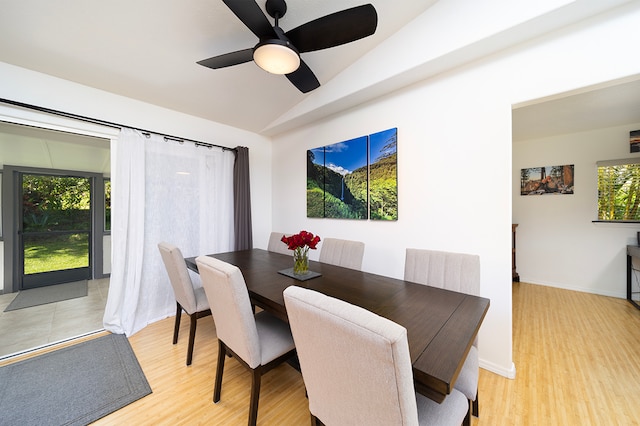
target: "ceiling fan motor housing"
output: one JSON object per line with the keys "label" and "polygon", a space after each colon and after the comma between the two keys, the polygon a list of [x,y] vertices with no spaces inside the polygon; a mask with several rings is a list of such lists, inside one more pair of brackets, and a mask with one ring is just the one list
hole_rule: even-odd
{"label": "ceiling fan motor housing", "polygon": [[282,18],[285,14],[287,10],[287,6],[285,0],[267,0],[266,3],[265,8],[268,14],[272,17],[276,19]]}

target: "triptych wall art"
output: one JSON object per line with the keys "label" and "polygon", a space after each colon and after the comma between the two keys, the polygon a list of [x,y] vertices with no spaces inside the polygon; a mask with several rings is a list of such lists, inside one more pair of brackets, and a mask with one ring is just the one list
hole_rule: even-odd
{"label": "triptych wall art", "polygon": [[397,127],[380,132],[313,149],[307,151],[307,217],[394,221],[398,219],[397,148]]}
{"label": "triptych wall art", "polygon": [[521,195],[569,194],[574,194],[574,165],[561,165],[559,166],[550,166],[521,169]]}

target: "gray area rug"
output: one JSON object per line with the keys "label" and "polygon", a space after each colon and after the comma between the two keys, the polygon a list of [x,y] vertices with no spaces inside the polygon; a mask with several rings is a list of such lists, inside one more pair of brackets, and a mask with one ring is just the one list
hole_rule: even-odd
{"label": "gray area rug", "polygon": [[87,296],[88,292],[88,285],[87,280],[80,281],[43,287],[20,291],[11,303],[6,307],[5,312],[40,305],[76,298]]}
{"label": "gray area rug", "polygon": [[0,425],[86,425],[151,393],[151,389],[125,335],[111,334],[8,365],[0,368]]}

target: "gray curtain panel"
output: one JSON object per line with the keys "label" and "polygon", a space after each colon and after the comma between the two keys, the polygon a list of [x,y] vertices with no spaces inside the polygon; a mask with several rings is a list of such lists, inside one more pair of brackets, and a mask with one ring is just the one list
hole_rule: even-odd
{"label": "gray curtain panel", "polygon": [[247,147],[242,147],[238,146],[236,149],[236,158],[234,168],[234,218],[235,250],[244,250],[253,248],[252,237],[251,203],[250,196],[249,153]]}

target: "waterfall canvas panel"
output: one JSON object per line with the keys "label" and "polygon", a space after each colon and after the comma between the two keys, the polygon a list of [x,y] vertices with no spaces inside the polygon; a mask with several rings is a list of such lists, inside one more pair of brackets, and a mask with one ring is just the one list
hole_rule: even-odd
{"label": "waterfall canvas panel", "polygon": [[321,218],[325,217],[324,208],[324,147],[307,150],[307,217],[312,218]]}
{"label": "waterfall canvas panel", "polygon": [[369,217],[373,220],[389,220],[393,221],[398,220],[398,194],[397,171],[397,128],[392,128],[369,136]]}
{"label": "waterfall canvas panel", "polygon": [[352,219],[367,219],[367,136],[354,139],[318,148],[308,151],[307,168],[307,217],[318,217]]}
{"label": "waterfall canvas panel", "polygon": [[307,217],[353,219],[397,220],[397,160],[396,155],[397,129],[393,128],[385,131],[313,149],[307,151]]}

